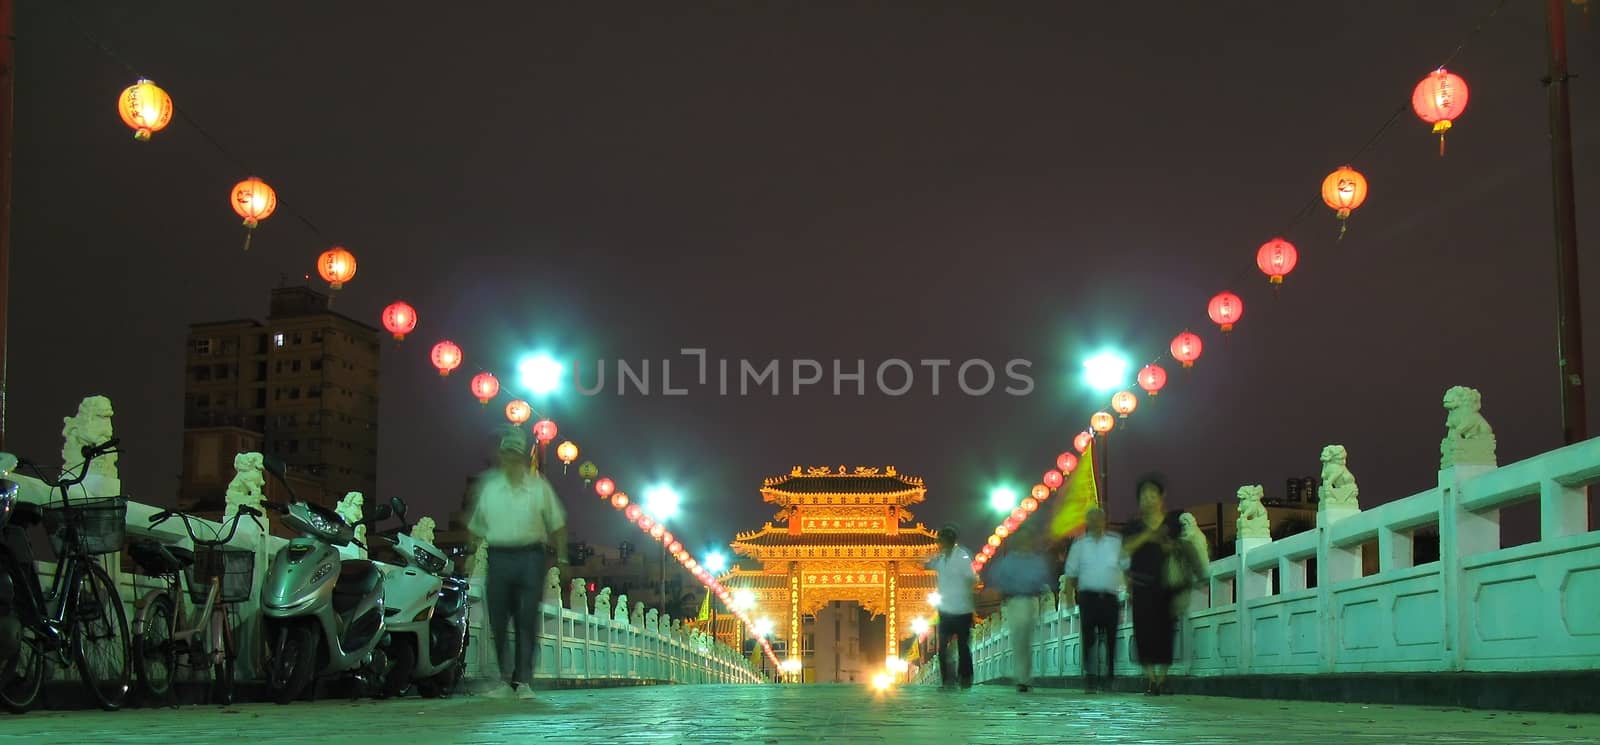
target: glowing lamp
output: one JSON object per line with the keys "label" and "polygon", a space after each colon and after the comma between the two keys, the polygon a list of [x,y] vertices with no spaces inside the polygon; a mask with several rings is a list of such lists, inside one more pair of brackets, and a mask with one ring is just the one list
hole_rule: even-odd
{"label": "glowing lamp", "polygon": [[1263,244],[1258,250],[1257,257],[1258,268],[1269,277],[1269,284],[1276,285],[1282,284],[1284,277],[1293,271],[1298,261],[1297,249],[1290,243],[1282,238],[1275,238]]}
{"label": "glowing lamp", "polygon": [[1091,428],[1096,432],[1100,434],[1105,434],[1112,430],[1115,426],[1115,420],[1111,414],[1103,411],[1094,413],[1091,418]]}
{"label": "glowing lamp", "polygon": [[1138,404],[1138,400],[1136,396],[1130,392],[1126,391],[1121,391],[1114,395],[1111,402],[1113,410],[1121,417],[1125,419],[1136,410]]}
{"label": "glowing lamp", "polygon": [[472,393],[481,403],[485,405],[497,395],[500,387],[497,378],[489,372],[480,372],[471,379],[470,386]]}
{"label": "glowing lamp", "polygon": [[1078,453],[1082,453],[1087,450],[1094,436],[1088,431],[1083,431],[1074,436],[1074,446]]}
{"label": "glowing lamp", "polygon": [[508,421],[515,425],[520,425],[524,423],[531,417],[532,411],[531,407],[525,400],[517,399],[508,403],[505,408],[505,415]]}
{"label": "glowing lamp", "polygon": [[275,190],[260,179],[252,176],[236,184],[231,193],[231,205],[236,214],[242,218],[244,227],[252,230],[275,211],[277,204]]}
{"label": "glowing lamp", "polygon": [[1078,462],[1078,456],[1071,452],[1064,452],[1057,456],[1056,469],[1064,475],[1069,474],[1076,469]]}
{"label": "glowing lamp", "polygon": [[999,546],[999,540],[1002,540],[1010,535],[1013,530],[1006,524],[1001,524],[1003,525],[997,526],[992,537],[995,541],[994,545]]}
{"label": "glowing lamp", "polygon": [[556,450],[557,458],[564,464],[570,464],[575,461],[579,454],[579,449],[577,445],[571,441],[565,441],[558,446]]}
{"label": "glowing lamp", "polygon": [[1170,346],[1170,351],[1174,359],[1179,360],[1184,368],[1192,368],[1193,364],[1201,355],[1203,346],[1200,337],[1190,332],[1185,331],[1174,338]]}
{"label": "glowing lamp", "polygon": [[[642,514],[642,509],[636,504],[629,504],[625,506],[624,515],[630,522],[637,522]],[[620,495],[625,497],[627,495],[619,493]]]}
{"label": "glowing lamp", "polygon": [[[533,425],[533,431],[537,441],[541,444],[547,444],[556,438],[558,431],[558,427],[551,419],[541,419]],[[576,447],[574,444],[573,457],[576,458]]]}
{"label": "glowing lamp", "polygon": [[1064,477],[1061,471],[1053,469],[1049,469],[1043,474],[1042,481],[1042,485],[1049,489],[1055,489],[1060,488],[1064,481]]}
{"label": "glowing lamp", "polygon": [[148,79],[141,78],[122,92],[118,102],[119,113],[123,122],[134,131],[134,139],[147,142],[153,133],[162,130],[169,124],[174,112],[174,107],[171,97],[161,88]]}
{"label": "glowing lamp", "polygon": [[1031,500],[1036,504],[1047,499],[1050,493],[1050,488],[1043,484],[1037,484],[1032,488],[1030,497],[1024,499],[1024,505]]}
{"label": "glowing lamp", "polygon": [[1033,513],[1039,508],[1039,501],[1036,499],[1031,497],[1029,498],[1025,498],[1022,503],[1022,509],[1028,513]]}
{"label": "glowing lamp", "polygon": [[987,539],[987,545],[993,547],[997,547],[1003,542],[998,530]]}
{"label": "glowing lamp", "polygon": [[398,301],[386,307],[381,314],[382,323],[385,329],[391,333],[396,341],[401,341],[414,330],[417,324],[416,312],[412,306],[402,301]]}
{"label": "glowing lamp", "polygon": [[610,502],[614,509],[620,510],[629,506],[629,497],[624,493],[618,492],[611,496]]}
{"label": "glowing lamp", "polygon": [[461,365],[463,357],[461,349],[451,341],[442,341],[433,346],[430,357],[433,364],[438,370],[441,376],[447,376]]}
{"label": "glowing lamp", "polygon": [[1445,133],[1452,128],[1453,121],[1463,113],[1468,101],[1468,87],[1462,78],[1441,67],[1424,78],[1414,89],[1412,103],[1415,113],[1425,123],[1433,125],[1433,133],[1440,135],[1440,155],[1444,156],[1444,143]]}
{"label": "glowing lamp", "polygon": [[1208,314],[1224,333],[1231,331],[1234,325],[1242,315],[1242,300],[1233,293],[1225,291],[1213,296],[1208,305]]}
{"label": "glowing lamp", "polygon": [[1345,223],[1352,211],[1363,204],[1368,194],[1368,183],[1361,173],[1348,166],[1343,166],[1326,176],[1322,186],[1322,196],[1326,205],[1335,211],[1341,223],[1341,238],[1345,231]]}
{"label": "glowing lamp", "polygon": [[355,275],[357,266],[355,258],[351,252],[340,246],[336,246],[320,254],[317,263],[318,275],[328,282],[331,290],[338,290]]}
{"label": "glowing lamp", "polygon": [[607,477],[598,479],[595,483],[595,492],[602,498],[606,498],[611,496],[615,490],[615,486],[614,481]]}

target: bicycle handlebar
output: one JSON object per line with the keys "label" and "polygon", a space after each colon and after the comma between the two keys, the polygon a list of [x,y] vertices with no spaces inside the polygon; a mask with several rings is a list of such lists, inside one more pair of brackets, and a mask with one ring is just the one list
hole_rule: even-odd
{"label": "bicycle handlebar", "polygon": [[[121,439],[114,437],[99,445],[84,445],[81,451],[84,460],[78,473],[75,477],[68,478],[60,476],[54,480],[48,478],[43,474],[38,465],[25,458],[18,458],[18,468],[26,467],[34,477],[52,489],[62,491],[64,499],[69,488],[81,484],[89,473],[89,467],[93,460],[99,457],[120,452],[117,447]],[[67,472],[63,464],[63,474]]]}
{"label": "bicycle handlebar", "polygon": [[174,517],[178,517],[183,521],[186,532],[193,543],[197,545],[214,547],[226,545],[231,542],[236,533],[239,522],[242,517],[249,515],[258,528],[264,530],[258,518],[264,515],[258,510],[246,505],[238,505],[235,514],[227,521],[228,531],[225,537],[209,539],[203,539],[196,535],[190,522],[191,516],[182,512],[174,510],[164,510],[153,515],[148,519],[152,525],[160,524]]}

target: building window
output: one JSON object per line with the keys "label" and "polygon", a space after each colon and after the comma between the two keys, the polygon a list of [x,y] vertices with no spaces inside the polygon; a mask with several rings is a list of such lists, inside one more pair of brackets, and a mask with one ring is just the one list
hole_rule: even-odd
{"label": "building window", "polygon": [[194,380],[199,381],[209,381],[211,378],[211,369],[209,366],[201,365],[193,368],[192,372]]}
{"label": "building window", "polygon": [[221,344],[221,354],[234,354],[237,350],[237,343],[236,339],[224,339]]}
{"label": "building window", "polygon": [[255,390],[256,396],[255,404],[254,408],[260,409],[266,407],[266,392],[264,388]]}
{"label": "building window", "polygon": [[291,372],[300,372],[301,368],[301,360],[296,359],[291,361]]}
{"label": "building window", "polygon": [[311,386],[307,389],[306,396],[309,398],[320,398],[322,394],[321,387],[319,386]]}
{"label": "building window", "polygon": [[281,348],[285,346],[285,335],[281,332],[273,334],[273,343],[275,347]]}
{"label": "building window", "polygon": [[289,389],[289,395],[288,397],[292,400],[298,400],[301,396],[301,389],[297,386]]}
{"label": "building window", "polygon": [[202,338],[191,340],[191,351],[195,353],[204,355],[212,353],[212,340],[209,338]]}
{"label": "building window", "polygon": [[320,452],[320,440],[312,440],[308,441],[308,448],[309,452],[315,453]]}
{"label": "building window", "polygon": [[303,342],[303,338],[301,332],[293,332],[292,344],[298,345]]}
{"label": "building window", "polygon": [[210,404],[210,396],[207,394],[198,394],[195,398],[195,405],[200,408],[207,408]]}
{"label": "building window", "polygon": [[299,440],[287,440],[287,451],[292,454],[297,454],[299,451]]}
{"label": "building window", "polygon": [[321,370],[323,366],[323,362],[321,358],[317,358],[310,361],[310,370]]}
{"label": "building window", "polygon": [[322,342],[323,338],[323,332],[320,330],[314,330],[311,335],[311,339],[313,343],[318,343]]}

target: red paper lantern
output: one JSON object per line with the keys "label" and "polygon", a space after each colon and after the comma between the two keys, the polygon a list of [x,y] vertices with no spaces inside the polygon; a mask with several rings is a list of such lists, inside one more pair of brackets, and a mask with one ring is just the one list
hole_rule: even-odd
{"label": "red paper lantern", "polygon": [[637,522],[642,514],[642,508],[636,504],[628,504],[624,510],[624,516],[631,522]]}
{"label": "red paper lantern", "polygon": [[620,510],[629,506],[629,497],[624,493],[619,492],[610,497],[610,502],[614,509]]}
{"label": "red paper lantern", "polygon": [[480,372],[471,379],[470,386],[473,395],[485,405],[499,393],[500,385],[496,377],[488,372]]}
{"label": "red paper lantern", "polygon": [[532,411],[531,407],[525,400],[517,399],[507,403],[505,410],[505,414],[508,420],[513,424],[519,426],[527,421],[531,417]]}
{"label": "red paper lantern", "polygon": [[1263,244],[1258,250],[1257,261],[1259,269],[1269,277],[1269,283],[1275,285],[1281,284],[1285,276],[1292,272],[1297,263],[1297,249],[1290,243],[1282,238],[1275,238]]}
{"label": "red paper lantern", "polygon": [[1185,331],[1174,338],[1170,346],[1170,351],[1174,359],[1179,360],[1184,368],[1191,368],[1193,364],[1201,355],[1203,346],[1200,337],[1190,332]]}
{"label": "red paper lantern", "polygon": [[1122,391],[1117,393],[1113,396],[1111,401],[1113,410],[1117,412],[1121,418],[1126,419],[1137,407],[1138,401],[1135,395],[1127,391]]}
{"label": "red paper lantern", "polygon": [[447,376],[461,365],[463,357],[461,349],[455,344],[447,340],[436,343],[431,352],[431,359],[434,366],[438,369],[441,376]]}
{"label": "red paper lantern", "polygon": [[393,335],[396,341],[401,341],[416,328],[417,318],[414,308],[403,301],[398,301],[386,307],[381,316],[383,326]]}
{"label": "red paper lantern", "polygon": [[1014,533],[1020,524],[1021,520],[1013,516],[1008,518],[1003,524],[1003,527],[1010,532]]}
{"label": "red paper lantern", "polygon": [[676,555],[681,554],[683,550],[682,544],[674,539],[668,546],[669,553]]}
{"label": "red paper lantern", "polygon": [[664,527],[658,523],[654,523],[649,530],[649,535],[654,539],[660,541],[665,533]]}
{"label": "red paper lantern", "polygon": [[1042,478],[1042,485],[1051,490],[1059,488],[1064,481],[1064,477],[1061,471],[1050,469],[1045,472]]}
{"label": "red paper lantern", "polygon": [[1155,364],[1150,364],[1141,369],[1137,377],[1139,386],[1151,396],[1156,396],[1167,382],[1167,373],[1163,368]]}
{"label": "red paper lantern", "polygon": [[1368,183],[1361,173],[1348,166],[1343,166],[1326,176],[1322,186],[1322,194],[1325,204],[1336,211],[1338,218],[1341,222],[1340,237],[1344,234],[1346,227],[1345,223],[1352,211],[1363,204],[1368,194]]}
{"label": "red paper lantern", "polygon": [[1064,452],[1058,456],[1057,463],[1057,469],[1064,475],[1072,473],[1077,468],[1079,460],[1076,454],[1068,452]]}
{"label": "red paper lantern", "polygon": [[1074,446],[1080,454],[1086,451],[1093,439],[1093,435],[1088,431],[1083,431],[1074,436]]}
{"label": "red paper lantern", "polygon": [[556,424],[551,419],[541,419],[533,425],[533,431],[538,442],[543,444],[547,444],[557,436],[558,429]]}
{"label": "red paper lantern", "polygon": [[1105,434],[1115,428],[1115,421],[1112,415],[1108,412],[1100,411],[1091,416],[1091,429],[1100,434]]}
{"label": "red paper lantern", "polygon": [[1469,97],[1467,85],[1462,78],[1441,67],[1424,78],[1414,89],[1412,103],[1414,111],[1423,122],[1433,125],[1433,133],[1440,135],[1440,156],[1444,154],[1444,134],[1452,128],[1453,121],[1463,113]]}
{"label": "red paper lantern", "polygon": [[1224,291],[1213,297],[1208,305],[1208,313],[1213,322],[1218,324],[1222,332],[1229,332],[1242,315],[1242,300],[1232,292]]}
{"label": "red paper lantern", "polygon": [[615,484],[609,477],[603,477],[595,482],[595,489],[598,495],[602,498],[610,497],[615,491]]}
{"label": "red paper lantern", "polygon": [[636,521],[636,525],[643,531],[647,532],[656,526],[656,524],[653,518],[646,514],[641,514]]}
{"label": "red paper lantern", "polygon": [[356,260],[352,253],[340,246],[336,246],[320,254],[317,263],[319,275],[328,282],[331,290],[338,290],[355,275],[357,266]]}

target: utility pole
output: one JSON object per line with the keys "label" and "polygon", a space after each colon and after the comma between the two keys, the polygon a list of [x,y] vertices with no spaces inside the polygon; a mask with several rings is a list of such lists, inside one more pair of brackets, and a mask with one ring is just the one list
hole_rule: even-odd
{"label": "utility pole", "polygon": [[7,339],[10,272],[9,268],[12,179],[13,124],[15,38],[13,4],[12,0],[0,0],[0,451],[5,448],[7,390]]}
{"label": "utility pole", "polygon": [[1561,389],[1563,444],[1571,444],[1588,438],[1583,372],[1582,325],[1580,304],[1571,122],[1568,82],[1565,0],[1546,0],[1548,41],[1548,74],[1543,82],[1547,86],[1549,127],[1551,148],[1555,246],[1556,250],[1558,357]]}

